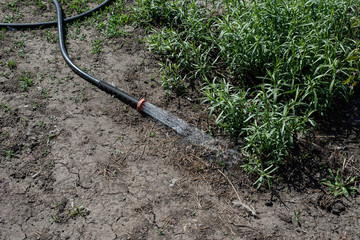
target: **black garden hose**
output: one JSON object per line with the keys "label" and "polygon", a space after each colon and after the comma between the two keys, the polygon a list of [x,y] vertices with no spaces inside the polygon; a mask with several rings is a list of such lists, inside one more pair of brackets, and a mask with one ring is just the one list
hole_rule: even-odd
{"label": "black garden hose", "polygon": [[0,28],[4,27],[11,28],[28,28],[45,27],[52,26],[57,24],[58,29],[58,33],[60,48],[63,58],[72,70],[81,77],[99,88],[104,91],[112,95],[127,104],[134,108],[137,108],[139,111],[142,110],[142,105],[145,101],[144,99],[140,100],[140,101],[134,97],[124,92],[109,84],[90,75],[82,70],[72,62],[68,55],[65,44],[63,28],[63,24],[86,16],[104,6],[112,0],[107,0],[100,5],[93,9],[87,12],[77,16],[69,18],[64,20],[61,8],[59,4],[56,0],[53,0],[54,5],[55,4],[57,12],[57,22],[32,23],[10,24],[4,23],[0,23]]}
{"label": "black garden hose", "polygon": [[104,91],[118,98],[132,107],[136,109],[139,100],[128,94],[107,83],[92,76],[82,70],[72,62],[67,53],[65,45],[63,30],[63,20],[62,11],[60,6],[57,0],[53,0],[57,10],[57,21],[59,40],[60,45],[60,49],[64,59],[72,70],[81,77],[98,87]]}

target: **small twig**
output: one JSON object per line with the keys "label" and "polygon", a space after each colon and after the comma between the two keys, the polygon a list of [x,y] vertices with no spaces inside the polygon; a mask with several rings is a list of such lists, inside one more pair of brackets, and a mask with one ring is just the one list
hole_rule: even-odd
{"label": "small twig", "polygon": [[155,222],[154,221],[150,221],[152,220],[147,216],[146,215],[143,209],[140,209],[141,214],[143,215],[146,220],[149,220],[147,221],[151,224]]}
{"label": "small twig", "polygon": [[144,154],[146,149],[146,145],[145,145],[141,155],[139,155],[139,156],[134,158],[134,161],[138,161],[137,160],[142,158]]}
{"label": "small twig", "polygon": [[232,226],[221,217],[221,215],[219,215],[220,220],[224,223],[222,224],[225,224],[227,228],[231,231],[232,235],[236,236],[236,234],[233,230]]}
{"label": "small twig", "polygon": [[196,192],[196,195],[195,193],[191,193],[195,198],[199,209],[202,209],[201,200],[200,201],[199,196]]}
{"label": "small twig", "polygon": [[35,178],[41,173],[42,169],[33,175],[32,176],[33,180]]}
{"label": "small twig", "polygon": [[232,187],[238,199],[238,203],[246,209],[251,212],[253,216],[257,216],[256,210],[244,203],[240,196],[235,187],[228,177],[221,171],[218,169],[219,172],[225,177]]}
{"label": "small twig", "polygon": [[344,159],[341,171],[342,173],[342,175],[347,166],[350,161],[351,163],[354,158],[353,155],[351,156],[347,159],[348,158],[344,158]]}

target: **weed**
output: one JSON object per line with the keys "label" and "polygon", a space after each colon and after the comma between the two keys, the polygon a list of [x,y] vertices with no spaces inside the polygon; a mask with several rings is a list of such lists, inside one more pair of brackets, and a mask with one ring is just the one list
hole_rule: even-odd
{"label": "weed", "polygon": [[52,114],[49,118],[52,122],[55,121],[57,121],[57,117],[53,115]]}
{"label": "weed", "polygon": [[299,222],[300,214],[300,210],[294,210],[294,213],[296,222]]}
{"label": "weed", "polygon": [[73,96],[75,97],[72,97],[72,99],[75,103],[79,102],[79,98],[78,100],[77,96]]}
{"label": "weed", "polygon": [[91,43],[93,44],[93,48],[92,52],[93,54],[97,54],[101,52],[102,50],[101,51],[102,46],[102,43],[100,39],[96,39]]}
{"label": "weed", "polygon": [[42,152],[45,157],[47,155],[51,153],[50,152],[47,148],[44,148]]}
{"label": "weed", "polygon": [[10,159],[14,157],[15,155],[13,150],[8,150],[6,151],[5,151],[7,158]]}
{"label": "weed", "polygon": [[51,140],[55,138],[57,135],[52,133],[52,134],[49,135],[47,140],[47,144],[49,144]]}
{"label": "weed", "polygon": [[7,3],[6,6],[12,13],[11,17],[10,15],[8,15],[4,16],[4,22],[9,23],[17,22],[19,20],[23,17],[23,14],[21,13],[17,4],[17,1],[11,1]]}
{"label": "weed", "polygon": [[14,44],[14,48],[24,48],[25,46],[25,44],[23,40],[21,40],[19,41]]}
{"label": "weed", "polygon": [[46,6],[45,3],[41,0],[35,0],[35,2],[37,6],[39,9],[43,9],[47,7]]}
{"label": "weed", "polygon": [[222,170],[224,170],[226,167],[226,163],[224,161],[220,160],[219,159],[219,164]]}
{"label": "weed", "polygon": [[78,205],[80,206],[75,206],[71,209],[69,209],[67,214],[72,218],[76,218],[78,216],[82,216],[84,217],[88,215],[89,214],[89,210],[82,205]]}
{"label": "weed", "polygon": [[17,68],[17,65],[15,60],[9,60],[8,62],[7,60],[7,65],[10,70],[13,70]]}
{"label": "weed", "polygon": [[6,6],[8,8],[14,11],[18,11],[18,7],[15,1],[11,1],[7,3]]}
{"label": "weed", "polygon": [[46,89],[44,87],[41,91],[41,93],[44,99],[45,98],[46,99],[51,98],[51,97],[49,93],[49,89]]}
{"label": "weed", "polygon": [[59,207],[64,204],[61,200],[60,203],[59,201],[56,205],[56,207]]}
{"label": "weed", "polygon": [[82,97],[82,102],[84,102],[88,100],[86,94],[83,92],[81,93]]}
{"label": "weed", "polygon": [[36,124],[40,127],[45,127],[46,125],[44,121],[40,120],[38,124]]}
{"label": "weed", "polygon": [[165,229],[163,229],[159,227],[160,228],[158,228],[154,231],[159,235],[165,235],[164,230]]}
{"label": "weed", "polygon": [[20,49],[17,53],[19,57],[24,58],[25,58],[25,53],[24,49]]}
{"label": "weed", "polygon": [[121,133],[120,133],[118,137],[118,138],[121,142],[124,138],[125,134]]}
{"label": "weed", "polygon": [[313,115],[322,115],[339,100],[348,100],[357,85],[360,73],[359,11],[358,4],[356,0],[310,1],[299,0],[271,1],[266,0],[252,1],[241,1],[231,0],[215,3],[210,7],[204,8],[199,1],[136,0],[133,10],[134,17],[139,25],[156,27],[147,38],[149,49],[162,57],[161,70],[164,88],[167,93],[184,94],[188,88],[200,88],[205,97],[203,101],[210,104],[210,115],[220,127],[236,140],[244,139],[243,150],[247,157],[247,163],[243,164],[246,170],[258,176],[256,183],[259,188],[265,182],[269,186],[283,165],[287,164],[294,146],[294,138],[316,124],[312,119]]}
{"label": "weed", "polygon": [[344,178],[343,173],[340,168],[336,171],[336,174],[333,170],[329,169],[328,168],[329,173],[329,177],[322,180],[321,182],[322,184],[327,186],[329,191],[329,194],[333,194],[336,198],[336,196],[344,195],[347,197],[351,194],[355,194],[358,190],[359,189],[355,187],[357,176]]}
{"label": "weed", "polygon": [[6,112],[11,113],[12,113],[12,107],[8,105],[7,105],[4,103],[0,102],[0,108],[4,109]]}
{"label": "weed", "polygon": [[5,28],[4,28],[0,30],[0,40],[1,40],[5,39],[6,35],[5,36],[6,30]]}
{"label": "weed", "polygon": [[33,85],[33,81],[31,77],[29,72],[25,72],[24,75],[20,76],[19,75],[19,80],[21,84],[21,88],[23,91],[27,91],[29,90],[27,89]]}
{"label": "weed", "polygon": [[31,105],[32,109],[35,110],[39,107],[39,104],[34,101],[32,101],[30,105]]}
{"label": "weed", "polygon": [[53,44],[58,42],[58,38],[56,34],[50,30],[45,30],[45,36],[48,42]]}
{"label": "weed", "polygon": [[86,34],[81,34],[80,40],[83,41],[86,39]]}
{"label": "weed", "polygon": [[23,118],[24,123],[23,124],[24,127],[28,127],[29,125],[29,119],[25,118]]}
{"label": "weed", "polygon": [[51,221],[54,222],[58,221],[57,220],[56,216],[51,215],[50,218],[51,216]]}

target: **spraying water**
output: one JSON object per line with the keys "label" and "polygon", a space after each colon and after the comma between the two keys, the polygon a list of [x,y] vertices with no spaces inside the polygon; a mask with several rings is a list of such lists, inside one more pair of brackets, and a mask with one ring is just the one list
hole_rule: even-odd
{"label": "spraying water", "polygon": [[216,140],[215,140],[205,133],[197,128],[189,125],[183,120],[172,115],[166,111],[162,109],[157,107],[151,103],[145,102],[143,105],[142,113],[143,112],[164,124],[168,126],[174,130],[179,134],[183,136],[191,142],[198,145],[206,146],[210,146],[215,145]]}
{"label": "spraying water", "polygon": [[195,127],[190,125],[183,120],[152,104],[145,101],[142,107],[142,112],[143,112],[171,128],[177,132],[180,135],[184,137],[188,140],[194,144],[199,145],[205,147],[210,150],[218,152],[218,156],[224,159],[227,159],[228,164],[234,164],[239,163],[241,154],[234,150],[230,149],[226,149],[226,151],[221,151],[221,141],[213,138],[207,134]]}

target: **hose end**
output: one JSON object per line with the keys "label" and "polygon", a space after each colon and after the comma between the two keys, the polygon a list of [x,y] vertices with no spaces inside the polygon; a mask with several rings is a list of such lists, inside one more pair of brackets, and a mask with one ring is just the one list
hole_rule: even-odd
{"label": "hose end", "polygon": [[142,99],[138,102],[137,107],[137,111],[141,112],[143,109],[143,105],[146,101],[146,99]]}

